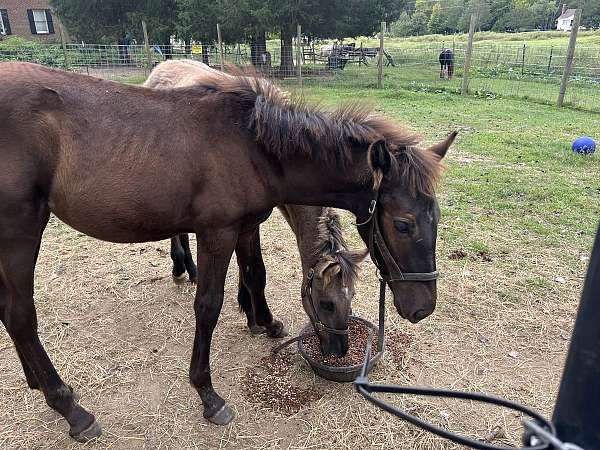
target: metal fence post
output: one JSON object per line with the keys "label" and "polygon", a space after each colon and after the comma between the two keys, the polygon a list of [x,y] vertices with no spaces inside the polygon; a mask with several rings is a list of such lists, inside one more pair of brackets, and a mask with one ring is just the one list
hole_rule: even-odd
{"label": "metal fence post", "polygon": [[471,16],[468,38],[468,40],[463,71],[463,75],[461,93],[463,95],[468,95],[469,72],[471,63],[472,50],[473,44],[473,40],[477,19],[477,13],[473,12]]}
{"label": "metal fence post", "polygon": [[220,65],[221,71],[224,71],[224,63],[223,46],[221,32],[220,25],[218,22],[216,26],[217,28],[217,34],[219,50],[220,60]]}
{"label": "metal fence post", "polygon": [[567,53],[566,61],[561,81],[560,89],[557,104],[558,107],[562,107],[563,105],[565,95],[569,78],[571,73],[578,30],[581,17],[581,9],[576,9],[575,15],[572,26]]}
{"label": "metal fence post", "polygon": [[525,57],[526,48],[526,44],[525,43],[523,44],[522,55],[521,73],[521,75],[524,75]]}
{"label": "metal fence post", "polygon": [[142,21],[142,25],[145,44],[145,48],[147,55],[147,75],[152,69],[152,64],[153,66],[152,57],[150,46],[149,43],[147,28],[145,21]]}
{"label": "metal fence post", "polygon": [[550,74],[552,60],[553,54],[553,47],[551,46],[549,58],[547,72],[547,74]]}
{"label": "metal fence post", "polygon": [[378,72],[378,87],[380,90],[383,86],[383,72],[384,44],[384,40],[385,22],[381,22],[380,41],[379,51]]}
{"label": "metal fence post", "polygon": [[297,26],[297,72],[298,84],[301,89],[303,85],[302,76],[302,59],[303,55],[302,54],[301,31],[301,26],[299,23]]}

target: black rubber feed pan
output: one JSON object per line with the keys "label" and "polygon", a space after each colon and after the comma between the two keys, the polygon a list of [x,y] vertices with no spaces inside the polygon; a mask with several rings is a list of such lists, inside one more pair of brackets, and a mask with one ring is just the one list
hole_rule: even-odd
{"label": "black rubber feed pan", "polygon": [[[325,365],[320,362],[315,360],[308,355],[304,346],[304,339],[300,339],[297,344],[299,352],[312,368],[317,375],[328,380],[339,382],[353,382],[361,372],[363,364],[362,362],[356,365],[342,367]],[[370,322],[362,318],[355,316],[350,316],[351,319],[364,323],[367,327],[373,331],[374,341],[377,336],[378,330],[377,326]],[[370,359],[368,368],[369,372],[381,357],[385,349],[385,344],[382,342],[381,349]],[[301,330],[300,335],[310,334],[313,330],[313,325],[309,322]]]}

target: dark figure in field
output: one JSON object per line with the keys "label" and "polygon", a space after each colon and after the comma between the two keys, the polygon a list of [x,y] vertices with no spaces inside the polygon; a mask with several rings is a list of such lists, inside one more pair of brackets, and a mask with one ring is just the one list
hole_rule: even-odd
{"label": "dark figure in field", "polygon": [[452,49],[445,49],[439,54],[440,70],[440,78],[451,79],[453,75],[454,69],[454,57]]}
{"label": "dark figure in field", "polygon": [[204,405],[204,417],[220,426],[232,421],[234,413],[212,386],[210,356],[213,334],[223,305],[225,277],[239,237],[254,230],[278,204],[326,206],[347,209],[356,216],[358,230],[392,295],[397,312],[414,324],[434,312],[437,298],[436,241],[440,212],[434,191],[444,157],[456,134],[427,149],[418,148],[419,138],[394,122],[375,115],[363,107],[355,106],[326,112],[288,98],[266,84],[244,77],[215,77],[190,87],[163,90],[125,85],[27,63],[0,63],[0,259],[0,319],[12,339],[29,387],[43,391],[47,404],[68,420],[72,437],[83,442],[101,435],[94,416],[78,403],[76,394],[60,377],[40,341],[34,297],[34,273],[42,237],[51,213],[80,232],[107,241],[120,243],[158,241],[185,233],[196,232],[198,274],[194,309],[196,324],[189,376]]}

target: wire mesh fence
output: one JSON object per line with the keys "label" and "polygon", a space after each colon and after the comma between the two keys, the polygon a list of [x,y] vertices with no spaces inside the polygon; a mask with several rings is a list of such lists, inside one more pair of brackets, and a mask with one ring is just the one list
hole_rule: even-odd
{"label": "wire mesh fence", "polygon": [[[0,61],[27,61],[113,80],[141,83],[155,64],[168,58],[187,58],[199,60],[218,68],[222,65],[252,66],[259,73],[287,84],[296,83],[300,77],[306,85],[376,87],[380,49],[364,41],[341,44],[313,40],[303,37],[292,45],[281,46],[278,41],[268,41],[262,51],[254,51],[246,44],[222,45],[222,56],[218,45],[191,45],[151,46],[137,45],[51,44],[11,45],[4,42],[0,43]],[[518,98],[555,105],[559,93],[560,81],[566,61],[567,45],[553,47],[515,43],[498,44],[483,41],[474,43],[469,80],[469,92],[473,95],[491,98],[498,96]],[[381,59],[383,63],[384,87],[436,92],[460,93],[467,43],[450,41],[436,42],[396,42],[384,47]],[[582,47],[576,47],[574,62],[565,100],[566,105],[582,109],[600,112],[600,47]],[[439,55],[443,49],[452,49],[454,56],[454,72],[452,78],[440,77]]]}

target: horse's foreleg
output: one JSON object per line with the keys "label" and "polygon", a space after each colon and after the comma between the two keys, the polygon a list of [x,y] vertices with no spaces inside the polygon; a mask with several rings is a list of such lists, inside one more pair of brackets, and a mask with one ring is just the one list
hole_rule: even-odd
{"label": "horse's foreleg", "polygon": [[198,392],[204,405],[204,417],[217,425],[225,425],[233,419],[234,414],[232,410],[226,406],[224,401],[215,391],[212,385],[210,370],[210,349],[213,331],[216,325],[223,303],[225,278],[230,259],[237,241],[237,232],[230,230],[205,230],[197,234],[198,264],[199,273],[194,307],[196,320],[196,329],[190,369],[190,382]]}
{"label": "horse's foreleg", "polygon": [[286,336],[287,333],[281,321],[274,320],[266,300],[264,291],[266,284],[266,271],[262,255],[259,226],[253,230],[240,235],[236,247],[236,254],[238,263],[240,270],[240,276],[243,284],[249,292],[256,325],[265,327],[268,335],[272,337],[278,338]]}
{"label": "horse's foreleg", "polygon": [[38,333],[37,316],[33,296],[34,271],[42,233],[48,221],[49,214],[45,207],[28,211],[21,201],[19,207],[11,209],[21,211],[19,217],[0,217],[0,315],[8,333],[13,341],[24,370],[29,386],[42,391],[48,405],[64,417],[69,423],[71,436],[80,441],[87,441],[99,436],[101,431],[93,415],[77,404],[76,396],[71,388],[61,380],[39,339]]}

